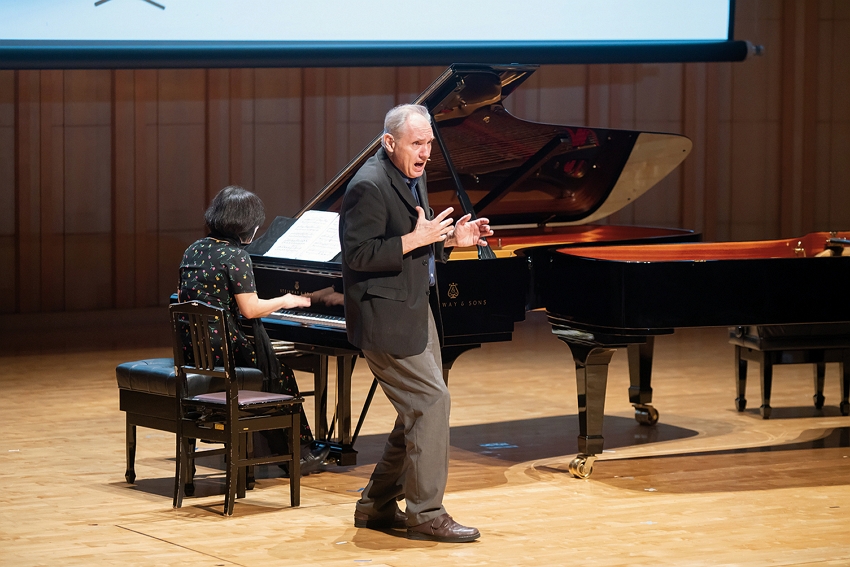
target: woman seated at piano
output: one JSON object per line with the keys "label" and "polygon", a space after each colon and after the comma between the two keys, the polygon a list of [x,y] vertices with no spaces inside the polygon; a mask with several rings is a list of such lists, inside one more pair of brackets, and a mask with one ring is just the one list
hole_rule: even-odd
{"label": "woman seated at piano", "polygon": [[[251,260],[245,248],[253,239],[265,216],[263,203],[258,196],[238,186],[227,186],[215,196],[204,217],[210,234],[187,247],[180,265],[178,297],[180,302],[198,301],[226,310],[230,333],[229,344],[237,366],[260,368],[265,375],[268,391],[298,396],[299,392],[293,371],[278,361],[260,318],[278,310],[310,306],[310,297],[288,294],[270,299],[260,299],[257,294]],[[316,471],[327,456],[328,448],[313,447],[313,436],[302,407],[300,439],[302,446],[301,475]],[[266,437],[273,452],[286,452],[289,448],[278,444],[284,442],[282,435],[273,434]],[[249,340],[239,323],[240,315],[252,321],[253,341]]]}

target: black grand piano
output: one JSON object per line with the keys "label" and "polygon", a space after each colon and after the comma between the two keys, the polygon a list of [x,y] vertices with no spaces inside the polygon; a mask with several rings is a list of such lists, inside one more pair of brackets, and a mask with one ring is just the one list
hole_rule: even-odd
{"label": "black grand piano", "polygon": [[[444,376],[461,353],[486,343],[510,340],[516,322],[524,320],[526,310],[547,307],[542,290],[567,297],[578,293],[572,276],[552,272],[548,267],[549,257],[531,251],[556,250],[577,246],[698,241],[700,236],[689,230],[662,228],[617,226],[594,223],[628,205],[672,171],[690,152],[691,141],[679,135],[532,123],[515,118],[506,111],[503,101],[537,69],[530,65],[453,65],[414,101],[430,109],[436,138],[427,172],[430,205],[437,212],[452,205],[458,217],[466,213],[489,218],[496,233],[488,248],[455,249],[448,264],[438,266],[438,289],[442,318]],[[313,433],[330,445],[338,464],[355,464],[354,442],[363,419],[351,433],[351,374],[359,352],[346,340],[344,314],[338,302],[321,300],[339,296],[342,286],[339,258],[324,263],[271,257],[264,254],[306,210],[339,211],[346,185],[362,163],[379,149],[380,133],[292,219],[279,217],[250,248],[258,290],[262,298],[288,293],[311,294],[314,303],[308,310],[274,314],[263,321],[271,338],[292,343],[298,352],[313,353],[321,358],[316,367],[316,413]],[[337,387],[334,417],[328,422],[327,357],[337,358]],[[637,407],[638,416],[649,415],[648,400],[644,394]],[[632,358],[652,356],[645,346],[629,350]],[[633,377],[633,383],[648,382],[648,372],[643,378]],[[367,406],[376,386],[374,382],[367,398]]]}
{"label": "black grand piano", "polygon": [[[637,368],[631,368],[630,400],[644,413],[644,423],[655,424],[659,414],[651,405],[649,373],[653,337],[673,333],[676,328],[751,325],[783,325],[789,335],[794,335],[793,326],[806,327],[813,323],[836,323],[850,321],[850,305],[834,285],[850,280],[850,232],[822,232],[791,239],[747,242],[700,243],[533,249],[526,251],[534,260],[539,284],[540,303],[544,305],[556,336],[570,347],[576,366],[580,419],[579,454],[569,465],[574,476],[589,477],[595,457],[603,450],[602,424],[608,364],[617,348],[626,347],[638,356],[629,359]],[[843,405],[849,399],[846,379],[843,385]],[[569,293],[564,293],[563,281],[569,281]]]}

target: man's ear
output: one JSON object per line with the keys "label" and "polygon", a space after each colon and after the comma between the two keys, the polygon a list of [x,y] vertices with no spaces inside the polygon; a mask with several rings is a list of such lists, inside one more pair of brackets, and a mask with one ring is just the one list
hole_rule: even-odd
{"label": "man's ear", "polygon": [[391,155],[395,149],[395,141],[392,135],[386,132],[383,136],[383,145],[387,153]]}

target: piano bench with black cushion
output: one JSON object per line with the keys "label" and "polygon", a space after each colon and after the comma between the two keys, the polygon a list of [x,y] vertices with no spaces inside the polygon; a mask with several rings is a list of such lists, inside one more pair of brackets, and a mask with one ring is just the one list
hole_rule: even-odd
{"label": "piano bench with black cushion", "polygon": [[[176,423],[175,376],[173,358],[155,358],[122,363],[116,367],[116,376],[119,389],[119,407],[126,415],[126,456],[127,468],[124,476],[128,483],[134,483],[135,477],[136,426],[176,433]],[[188,374],[187,379],[189,396],[224,390],[224,380],[196,374]],[[241,389],[261,390],[264,377],[259,369],[238,367],[237,374]]]}
{"label": "piano bench with black cushion", "polygon": [[815,385],[814,404],[817,409],[822,409],[825,399],[823,395],[826,363],[839,363],[841,399],[839,406],[842,416],[850,414],[850,331],[850,323],[805,324],[729,327],[729,342],[735,346],[735,359],[737,394],[736,403],[738,411],[744,411],[746,404],[747,361],[759,362],[762,396],[761,416],[767,420],[771,414],[770,400],[773,366],[781,364],[813,364]]}

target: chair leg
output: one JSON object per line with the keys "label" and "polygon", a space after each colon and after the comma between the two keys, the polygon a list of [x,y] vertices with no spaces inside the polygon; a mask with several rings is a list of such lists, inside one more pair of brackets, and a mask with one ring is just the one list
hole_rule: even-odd
{"label": "chair leg", "polygon": [[[236,498],[238,499],[245,498],[246,494],[247,478],[247,466],[237,466],[237,487]],[[248,458],[249,452],[247,438],[251,433],[239,435],[239,442],[238,453],[240,461]]]}
{"label": "chair leg", "polygon": [[290,443],[292,456],[292,460],[289,465],[290,479],[290,499],[292,508],[300,506],[300,482],[301,478],[300,461],[300,406],[292,413],[292,425],[290,429]]}
{"label": "chair leg", "polygon": [[743,412],[746,408],[746,403],[747,403],[745,395],[746,391],[747,371],[747,360],[742,357],[742,347],[736,344],[735,349],[735,360],[736,382],[736,407],[739,412]]}
{"label": "chair leg", "polygon": [[825,398],[823,394],[825,379],[825,362],[821,361],[814,364],[814,379],[815,393],[813,397],[814,405],[816,409],[820,410],[824,407]]}
{"label": "chair leg", "polygon": [[[246,468],[246,477],[245,488],[248,490],[253,490],[255,483],[255,468],[253,465]],[[254,442],[253,438],[254,432],[246,434],[247,444],[247,450],[246,454],[247,458],[254,458]]]}
{"label": "chair leg", "polygon": [[197,448],[196,439],[190,438],[184,443],[185,453],[185,460],[183,464],[184,478],[184,492],[186,496],[193,496],[195,491],[194,480],[194,475],[196,471],[195,462],[195,452]]}
{"label": "chair leg", "polygon": [[125,429],[125,441],[126,463],[125,479],[127,483],[132,484],[134,483],[136,476],[134,466],[136,447],[136,426],[131,423],[129,417],[127,415]]}
{"label": "chair leg", "polygon": [[233,514],[237,490],[238,479],[239,451],[239,441],[240,433],[231,428],[229,440],[225,447],[226,463],[226,490],[224,506],[224,516],[230,516]]}

